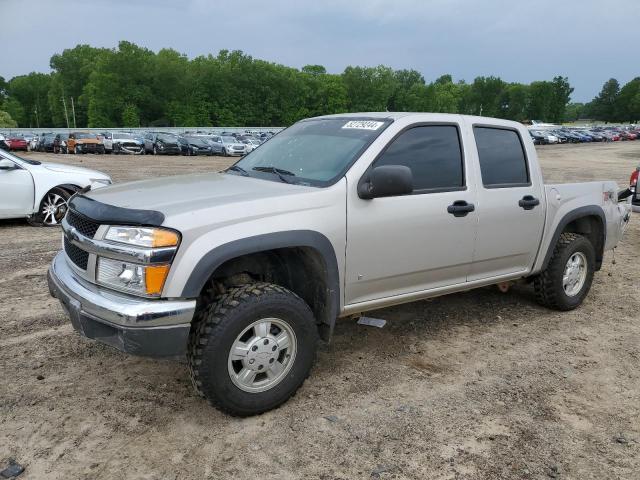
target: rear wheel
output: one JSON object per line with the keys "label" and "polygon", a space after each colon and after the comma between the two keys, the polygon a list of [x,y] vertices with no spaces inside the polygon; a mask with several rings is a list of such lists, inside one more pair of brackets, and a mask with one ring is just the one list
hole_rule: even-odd
{"label": "rear wheel", "polygon": [[189,345],[189,365],[192,381],[197,392],[208,400],[210,404],[232,415],[243,416],[255,415],[277,407],[294,395],[309,374],[314,361],[318,340],[318,333],[314,317],[308,305],[299,297],[281,286],[265,283],[257,283],[231,289],[203,310],[200,317],[192,328]]}
{"label": "rear wheel", "polygon": [[562,233],[546,269],[535,278],[534,284],[537,300],[543,305],[553,309],[565,311],[574,309],[580,305],[590,290],[595,270],[595,251],[593,246],[587,238],[581,235],[573,233]]}

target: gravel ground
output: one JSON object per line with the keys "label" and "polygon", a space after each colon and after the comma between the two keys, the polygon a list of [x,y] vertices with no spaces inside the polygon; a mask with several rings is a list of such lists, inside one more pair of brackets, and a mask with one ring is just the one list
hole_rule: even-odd
{"label": "gravel ground", "polygon": [[[551,312],[535,304],[530,286],[519,286],[504,295],[492,287],[378,311],[372,314],[389,321],[383,330],[359,325],[352,320],[339,321],[331,344],[321,348],[313,373],[295,397],[279,409],[250,419],[231,418],[211,408],[192,392],[185,364],[131,357],[74,334],[58,302],[47,295],[45,270],[60,245],[60,230],[30,227],[23,221],[0,221],[0,445],[0,470],[12,457],[27,468],[19,479],[184,479],[269,478],[352,479],[356,478],[475,479],[640,479],[640,362],[639,279],[640,226],[635,215],[617,254],[615,266],[609,253],[582,308],[566,313]],[[640,157],[640,141],[611,144],[538,147],[547,182],[613,179],[624,185]],[[83,165],[109,172],[117,182],[162,175],[215,170],[228,164],[227,158],[63,156],[28,153],[29,157]]]}

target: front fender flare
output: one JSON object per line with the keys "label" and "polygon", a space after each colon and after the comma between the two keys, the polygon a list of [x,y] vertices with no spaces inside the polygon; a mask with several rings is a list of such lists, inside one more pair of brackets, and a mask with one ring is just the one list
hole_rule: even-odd
{"label": "front fender flare", "polygon": [[186,282],[181,295],[184,298],[195,298],[199,296],[205,285],[217,268],[229,260],[245,255],[282,248],[301,247],[307,247],[312,248],[320,254],[324,261],[327,289],[327,296],[329,304],[327,308],[328,318],[318,319],[333,329],[334,323],[339,314],[340,302],[340,285],[338,265],[335,251],[329,239],[319,232],[308,230],[294,230],[277,232],[239,239],[219,246],[206,253],[198,262]]}

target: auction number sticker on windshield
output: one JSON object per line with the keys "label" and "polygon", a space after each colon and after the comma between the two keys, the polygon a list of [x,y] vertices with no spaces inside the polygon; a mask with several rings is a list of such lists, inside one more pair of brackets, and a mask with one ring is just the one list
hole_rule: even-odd
{"label": "auction number sticker on windshield", "polygon": [[372,130],[376,130],[382,126],[385,122],[373,121],[349,121],[341,128],[346,129],[355,129]]}

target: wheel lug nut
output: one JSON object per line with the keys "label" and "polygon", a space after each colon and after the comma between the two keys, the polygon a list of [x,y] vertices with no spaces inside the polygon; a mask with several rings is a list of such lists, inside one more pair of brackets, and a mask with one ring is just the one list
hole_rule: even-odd
{"label": "wheel lug nut", "polygon": [[272,351],[276,351],[277,348],[278,347],[274,345],[272,348]]}
{"label": "wheel lug nut", "polygon": [[274,360],[276,359],[272,358],[269,360],[269,363],[274,363]]}
{"label": "wheel lug nut", "polygon": [[255,344],[252,348],[252,351],[257,351],[258,348]]}
{"label": "wheel lug nut", "polygon": [[267,339],[265,339],[263,343],[265,344],[263,345],[267,345],[269,344],[269,340]]}
{"label": "wheel lug nut", "polygon": [[252,364],[256,361],[254,359],[250,359],[249,362],[249,364]]}
{"label": "wheel lug nut", "polygon": [[258,368],[260,370],[262,370],[263,366],[264,365],[259,365]]}

